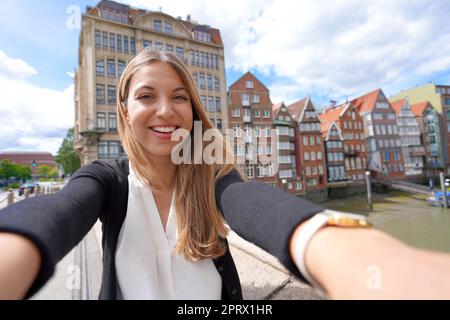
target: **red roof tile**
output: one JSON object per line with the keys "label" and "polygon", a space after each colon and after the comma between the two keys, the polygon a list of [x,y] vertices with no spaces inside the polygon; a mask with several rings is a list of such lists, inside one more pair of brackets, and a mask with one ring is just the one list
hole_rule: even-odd
{"label": "red roof tile", "polygon": [[338,121],[339,120],[339,116],[344,109],[345,109],[346,105],[340,105],[342,106],[332,107],[327,109],[319,116],[321,121],[321,129],[322,133],[325,132],[327,133],[332,124]]}
{"label": "red roof tile", "polygon": [[357,109],[359,113],[364,113],[370,111],[375,107],[376,101],[378,97],[381,92],[381,89],[377,89],[375,90],[355,99],[350,102],[357,108]]}
{"label": "red roof tile", "polygon": [[395,102],[390,102],[391,105],[396,113],[397,117],[400,113],[400,111],[404,104],[405,100],[406,99],[400,99],[402,100],[393,101]]}
{"label": "red roof tile", "polygon": [[411,111],[413,112],[415,116],[421,116],[426,108],[429,104],[429,102],[428,101],[424,101],[410,106],[411,107]]}

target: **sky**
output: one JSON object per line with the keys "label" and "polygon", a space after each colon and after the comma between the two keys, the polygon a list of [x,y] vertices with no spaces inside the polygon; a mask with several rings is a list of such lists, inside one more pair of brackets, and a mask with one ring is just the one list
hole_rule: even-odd
{"label": "sky", "polygon": [[[332,100],[342,102],[381,87],[388,97],[404,89],[428,83],[450,84],[450,0],[435,1],[421,0],[320,0],[235,0],[221,1],[199,0],[118,0],[132,6],[155,11],[162,11],[175,17],[191,15],[192,19],[219,29],[224,43],[227,87],[247,71],[253,72],[270,90],[272,102],[292,103],[309,95],[318,109],[325,107]],[[66,1],[0,0],[7,9],[0,20],[0,151],[46,151],[56,154],[67,131],[74,124],[73,73],[77,66],[80,15],[84,13],[87,6],[95,6],[98,0]]]}

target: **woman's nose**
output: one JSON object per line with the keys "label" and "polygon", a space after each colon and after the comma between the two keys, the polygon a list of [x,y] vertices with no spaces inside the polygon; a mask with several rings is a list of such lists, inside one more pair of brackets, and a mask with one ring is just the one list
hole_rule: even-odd
{"label": "woman's nose", "polygon": [[156,113],[157,115],[158,116],[166,118],[171,117],[169,116],[173,115],[173,107],[170,100],[165,98],[162,98],[159,103],[158,106]]}

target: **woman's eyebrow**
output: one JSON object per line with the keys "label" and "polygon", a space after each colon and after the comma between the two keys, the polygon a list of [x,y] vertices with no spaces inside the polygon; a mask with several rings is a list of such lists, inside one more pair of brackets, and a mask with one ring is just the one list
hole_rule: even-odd
{"label": "woman's eyebrow", "polygon": [[143,89],[152,90],[156,90],[152,87],[147,85],[141,85],[143,86],[139,86],[135,91],[136,92],[140,90],[145,90]]}
{"label": "woman's eyebrow", "polygon": [[184,91],[188,92],[186,91],[188,90],[184,87],[178,87],[174,89],[173,92]]}

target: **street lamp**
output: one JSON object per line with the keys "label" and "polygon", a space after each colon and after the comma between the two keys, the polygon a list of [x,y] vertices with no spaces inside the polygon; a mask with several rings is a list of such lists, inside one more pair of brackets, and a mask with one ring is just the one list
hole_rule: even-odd
{"label": "street lamp", "polygon": [[370,178],[370,171],[368,170],[366,171],[365,172],[366,179],[367,191],[367,195],[368,199],[369,209],[371,211],[373,210],[372,197],[371,185]]}
{"label": "street lamp", "polygon": [[283,189],[283,190],[287,192],[287,179],[282,179]]}

